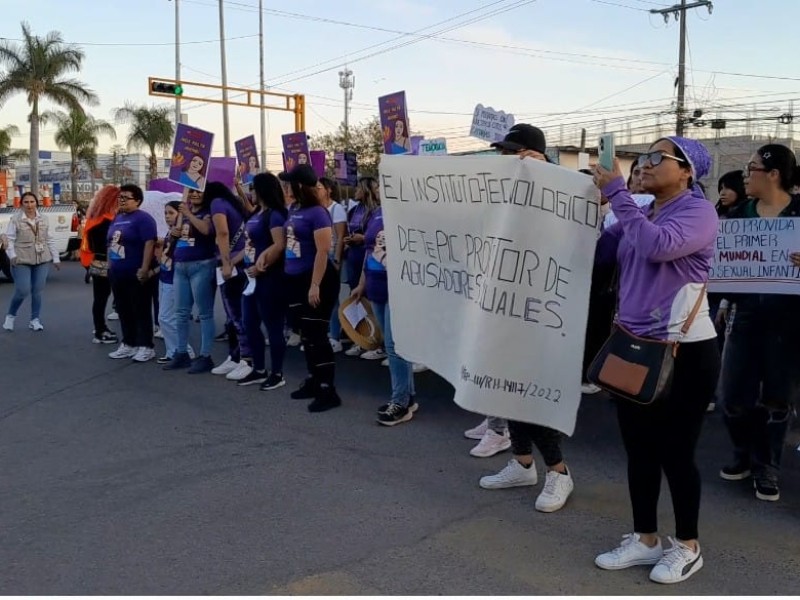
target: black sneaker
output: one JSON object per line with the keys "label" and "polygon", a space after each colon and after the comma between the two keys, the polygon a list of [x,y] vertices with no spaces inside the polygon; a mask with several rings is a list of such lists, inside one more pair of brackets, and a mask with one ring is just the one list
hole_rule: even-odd
{"label": "black sneaker", "polygon": [[776,478],[765,475],[754,477],[754,486],[756,493],[756,498],[763,501],[775,502],[780,499],[780,493],[778,485],[777,478]]}
{"label": "black sneaker", "polygon": [[170,363],[173,359],[169,356],[165,355],[164,356],[157,358],[156,363],[159,364],[164,365]]}
{"label": "black sneaker", "polygon": [[228,335],[227,331],[224,331],[217,336],[213,339],[217,342],[223,342],[228,341]]}
{"label": "black sneaker", "polygon": [[719,473],[721,478],[728,481],[740,481],[746,479],[751,476],[750,464],[743,461],[738,461],[732,465],[724,466]]}
{"label": "black sneaker", "polygon": [[324,412],[332,409],[341,406],[341,399],[336,391],[333,387],[320,388],[319,392],[313,401],[307,407],[309,412],[314,413]]}
{"label": "black sneaker", "polygon": [[267,379],[267,375],[265,371],[260,371],[252,370],[247,376],[242,379],[237,381],[237,386],[247,386],[264,383]]}
{"label": "black sneaker", "polygon": [[188,353],[184,352],[176,352],[171,361],[163,366],[163,370],[179,370],[186,369],[192,366],[192,362],[190,357]]}
{"label": "black sneaker", "polygon": [[189,374],[198,374],[207,373],[211,371],[214,367],[213,361],[210,356],[200,356],[191,361],[191,365],[188,371]]}
{"label": "black sneaker", "polygon": [[105,331],[99,335],[96,333],[93,334],[93,338],[92,342],[95,344],[117,344],[119,341],[117,335],[109,331]]}
{"label": "black sneaker", "polygon": [[318,386],[310,376],[303,381],[300,387],[290,395],[292,399],[307,399],[316,398],[318,391]]}
{"label": "black sneaker", "polygon": [[[408,408],[411,413],[415,413],[419,408],[419,404],[415,401],[415,396],[411,396],[409,404],[407,408]],[[387,403],[380,406],[378,410],[378,415],[385,413],[393,403]]]}
{"label": "black sneaker", "polygon": [[411,420],[413,416],[413,412],[408,408],[394,403],[390,403],[387,409],[383,412],[379,412],[377,418],[377,422],[382,425],[388,426],[392,426]]}
{"label": "black sneaker", "polygon": [[279,388],[287,384],[282,374],[271,373],[261,385],[260,388],[261,391],[268,391]]}

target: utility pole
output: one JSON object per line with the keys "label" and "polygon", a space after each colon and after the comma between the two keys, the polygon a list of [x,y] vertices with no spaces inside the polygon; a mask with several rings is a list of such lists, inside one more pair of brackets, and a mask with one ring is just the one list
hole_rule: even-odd
{"label": "utility pole", "polygon": [[[179,0],[174,0],[175,6],[175,78],[177,83],[179,84],[181,79],[180,54],[180,31],[179,8]],[[175,119],[176,127],[181,121],[181,104],[180,95],[176,93],[175,104]]]}
{"label": "utility pole", "polygon": [[230,146],[229,115],[228,104],[228,91],[225,46],[224,13],[224,4],[223,0],[219,0],[219,17],[220,39],[220,51],[221,65],[222,87],[223,113],[223,123],[224,153],[225,157],[231,157]]}
{"label": "utility pole", "polygon": [[339,85],[344,91],[344,122],[343,122],[345,138],[345,151],[349,150],[350,141],[349,132],[349,123],[350,101],[352,100],[353,94],[352,89],[354,88],[355,82],[352,71],[345,67],[345,70],[339,72]]}
{"label": "utility pole", "polygon": [[676,134],[681,137],[684,133],[684,127],[686,122],[685,115],[685,64],[686,42],[686,12],[692,8],[707,7],[710,15],[713,11],[713,3],[709,0],[700,0],[687,4],[687,0],[681,0],[680,3],[664,9],[651,9],[650,14],[661,14],[667,24],[671,13],[676,21],[680,20],[679,67],[677,86],[676,129]]}
{"label": "utility pole", "polygon": [[261,170],[265,173],[267,165],[266,119],[265,114],[266,110],[264,106],[265,100],[264,93],[265,89],[264,68],[264,41],[263,18],[263,0],[259,0],[259,52],[260,74],[260,135],[261,157]]}

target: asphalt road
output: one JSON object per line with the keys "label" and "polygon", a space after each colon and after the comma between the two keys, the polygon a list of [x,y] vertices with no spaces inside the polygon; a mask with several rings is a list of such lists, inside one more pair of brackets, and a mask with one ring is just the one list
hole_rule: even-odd
{"label": "asphalt road", "polygon": [[[222,378],[162,372],[155,364],[140,365],[106,359],[110,347],[91,345],[90,290],[74,262],[49,280],[42,319],[47,330],[36,334],[26,329],[28,305],[21,310],[18,331],[0,335],[0,591],[5,594],[670,594],[796,594],[800,587],[800,453],[788,450],[780,503],[757,502],[748,483],[730,484],[715,476],[729,452],[719,413],[710,415],[698,452],[704,484],[701,531],[706,568],[684,585],[665,587],[649,582],[646,567],[607,573],[593,567],[594,555],[613,546],[630,527],[624,460],[611,403],[600,396],[584,399],[575,436],[564,444],[577,489],[563,511],[546,516],[532,508],[540,487],[493,491],[480,490],[477,479],[504,466],[508,453],[488,459],[471,458],[462,431],[481,420],[453,404],[451,388],[431,372],[418,376],[419,411],[413,422],[389,429],[374,424],[374,409],[388,397],[388,370],[374,363],[340,356],[338,380],[344,407],[315,416],[288,395],[303,373],[300,351],[291,349],[286,373],[291,385],[272,393],[237,388]],[[666,485],[661,510],[665,534],[673,528]],[[0,305],[4,311],[13,288],[0,283]],[[224,359],[224,344],[216,344],[215,359]]]}

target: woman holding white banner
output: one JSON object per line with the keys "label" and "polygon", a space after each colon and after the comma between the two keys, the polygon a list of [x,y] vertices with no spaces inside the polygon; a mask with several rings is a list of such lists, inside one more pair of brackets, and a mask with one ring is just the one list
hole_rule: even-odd
{"label": "woman holding white banner", "polygon": [[379,206],[374,211],[365,232],[365,261],[358,286],[353,291],[351,295],[358,300],[364,293],[370,301],[381,328],[388,357],[392,391],[390,402],[380,407],[377,416],[377,423],[387,426],[392,426],[411,420],[418,407],[415,396],[413,365],[398,355],[395,350],[392,332],[388,285],[386,243],[382,211]]}
{"label": "woman holding white banner", "polygon": [[[791,416],[800,394],[800,319],[800,299],[797,295],[750,294],[726,294],[726,299],[735,304],[735,312],[730,319],[724,359],[721,390],[726,423],[734,448],[734,461],[721,469],[720,476],[726,481],[746,480],[752,473],[756,498],[766,501],[776,501],[780,498],[779,483],[780,462]],[[794,153],[786,146],[770,144],[762,147],[751,157],[744,171],[745,190],[752,199],[739,205],[729,213],[728,218],[735,219],[791,218],[795,223],[800,215],[800,196],[790,194],[791,189],[800,182],[800,174]],[[794,265],[800,266],[800,253],[795,252],[788,257]]]}
{"label": "woman holding white banner", "polygon": [[[536,510],[549,513],[560,510],[566,503],[574,488],[573,478],[564,460],[561,448],[562,433],[541,425],[512,421],[508,423],[511,450],[513,455],[506,467],[496,474],[481,478],[479,485],[485,489],[498,489],[522,486],[532,486],[537,484],[538,478],[533,452],[534,444],[542,455],[546,468],[545,484],[535,503]],[[501,154],[550,162],[546,154],[546,143],[544,134],[540,129],[528,124],[515,124],[502,141],[492,144]],[[480,444],[470,453],[474,455],[487,442],[500,449],[507,438],[489,428]]]}
{"label": "woman holding white banner", "polygon": [[[595,558],[596,566],[613,571],[637,565],[654,565],[649,578],[658,583],[676,583],[689,578],[704,565],[697,536],[700,501],[700,477],[695,462],[695,450],[707,407],[713,398],[721,364],[714,325],[709,316],[705,288],[713,259],[718,220],[714,207],[694,183],[709,172],[712,157],[699,141],[678,137],[659,139],[638,160],[644,190],[656,196],[651,206],[637,207],[616,161],[613,173],[596,165],[594,181],[610,202],[619,222],[604,231],[597,246],[596,261],[600,264],[619,262],[619,301],[616,321],[618,329],[647,343],[681,341],[674,363],[672,384],[667,397],[647,405],[616,396],[619,424],[628,459],[628,483],[633,512],[633,532],[624,536],[620,546]],[[657,514],[662,472],[667,476],[674,508],[677,535],[665,549],[658,534]]]}

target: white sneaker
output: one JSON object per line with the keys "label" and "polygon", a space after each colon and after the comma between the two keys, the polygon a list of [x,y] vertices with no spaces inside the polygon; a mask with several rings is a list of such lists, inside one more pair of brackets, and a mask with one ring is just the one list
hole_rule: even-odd
{"label": "white sneaker", "polygon": [[386,353],[382,348],[378,348],[374,350],[367,351],[360,355],[360,359],[371,360],[382,360],[388,357]]}
{"label": "white sneaker", "polygon": [[481,477],[479,484],[481,488],[488,489],[499,489],[524,486],[535,486],[538,480],[535,463],[526,469],[516,459],[512,458],[504,469],[495,475]]}
{"label": "white sneaker", "polygon": [[155,326],[154,329],[153,337],[159,339],[164,339],[164,336],[160,328],[160,327]]}
{"label": "white sneaker", "polygon": [[707,411],[705,412],[714,412],[716,407],[716,403],[714,402],[710,402],[707,407]]}
{"label": "white sneaker", "polygon": [[507,431],[502,435],[488,428],[478,444],[470,450],[470,455],[481,458],[487,458],[509,449],[511,445],[510,437]]}
{"label": "white sneaker", "polygon": [[30,321],[29,325],[29,329],[30,329],[34,331],[43,331],[44,327],[40,320],[41,319],[35,318]]}
{"label": "white sneaker", "polygon": [[226,375],[226,379],[230,381],[240,381],[244,379],[253,372],[253,367],[245,361],[243,360],[238,363],[235,369],[234,369]]}
{"label": "white sneaker", "polygon": [[355,343],[352,347],[345,351],[345,355],[351,357],[357,357],[361,355],[365,350]]}
{"label": "white sneaker", "polygon": [[108,354],[109,358],[116,359],[124,359],[133,358],[137,353],[137,349],[122,343],[118,348],[118,349]]}
{"label": "white sneaker", "polygon": [[343,346],[341,342],[333,339],[329,337],[329,340],[332,350],[334,353],[338,353],[343,351]]}
{"label": "white sneaker", "polygon": [[570,473],[563,474],[556,471],[548,471],[543,489],[535,503],[535,507],[537,511],[548,513],[557,511],[565,505],[574,488],[574,483]]}
{"label": "white sneaker", "polygon": [[598,555],[595,560],[596,567],[607,570],[619,570],[639,565],[655,565],[660,561],[664,553],[660,538],[655,546],[650,547],[640,541],[640,534],[632,533],[623,536],[620,546],[608,552]]}
{"label": "white sneaker", "polygon": [[8,331],[12,331],[14,330],[15,316],[10,315],[6,315],[3,326],[3,329]]}
{"label": "white sneaker", "polygon": [[649,576],[652,581],[664,584],[678,583],[686,580],[703,567],[703,558],[701,554],[699,543],[696,552],[680,542],[669,537],[672,546],[664,552],[662,557],[651,571]]}
{"label": "white sneaker", "polygon": [[581,393],[585,395],[593,395],[598,393],[603,390],[599,387],[591,383],[583,383],[581,387]]}
{"label": "white sneaker", "polygon": [[291,347],[295,347],[300,345],[301,341],[300,335],[295,333],[291,333],[288,338],[287,341],[287,346]]}
{"label": "white sneaker", "polygon": [[139,347],[136,352],[132,359],[133,361],[142,363],[147,362],[155,358],[156,354],[153,348],[143,347]]}
{"label": "white sneaker", "polygon": [[215,375],[226,375],[230,373],[238,367],[240,363],[232,361],[231,357],[229,355],[224,362],[212,369],[211,373]]}
{"label": "white sneaker", "polygon": [[119,320],[119,316],[117,312],[116,311],[112,311],[106,318],[110,321],[115,321]]}
{"label": "white sneaker", "polygon": [[488,428],[488,417],[481,422],[478,426],[468,430],[464,431],[464,437],[470,439],[481,440],[486,432]]}
{"label": "white sneaker", "polygon": [[413,373],[415,373],[415,374],[424,372],[428,370],[428,368],[426,365],[419,363],[413,363],[412,368]]}

